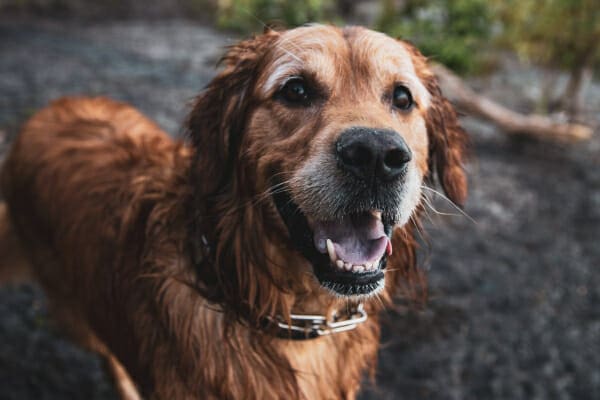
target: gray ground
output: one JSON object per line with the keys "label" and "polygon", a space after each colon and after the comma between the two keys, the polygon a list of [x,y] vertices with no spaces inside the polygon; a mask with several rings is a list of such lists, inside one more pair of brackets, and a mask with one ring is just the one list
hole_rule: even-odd
{"label": "gray ground", "polygon": [[[466,211],[471,218],[434,216],[427,224],[430,248],[424,260],[430,279],[430,301],[423,311],[391,311],[387,313],[376,387],[366,389],[362,399],[600,399],[600,224],[600,140],[597,134],[590,142],[569,146],[506,136],[487,125],[465,117],[473,142],[474,157],[469,165],[471,189]],[[178,132],[188,101],[210,78],[221,48],[235,39],[185,21],[108,23],[86,26],[0,20],[0,155],[12,137],[21,121],[50,99],[67,94],[105,94],[134,104],[172,133]],[[53,328],[45,310],[43,294],[34,286],[0,288],[0,399],[111,399],[115,394],[98,358],[73,346]],[[478,90],[524,111],[539,89],[539,73],[508,62],[503,70],[488,78],[470,80]],[[600,125],[600,85],[596,84],[588,93],[587,116]]]}

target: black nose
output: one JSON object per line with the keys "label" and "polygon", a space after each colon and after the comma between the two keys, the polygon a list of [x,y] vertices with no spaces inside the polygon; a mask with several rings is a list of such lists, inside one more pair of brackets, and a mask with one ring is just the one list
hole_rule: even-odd
{"label": "black nose", "polygon": [[375,179],[387,182],[397,179],[404,174],[408,163],[412,159],[412,154],[406,143],[398,133],[392,130],[354,127],[343,132],[336,143],[336,153],[338,157],[340,167],[352,173],[363,180],[371,182]]}

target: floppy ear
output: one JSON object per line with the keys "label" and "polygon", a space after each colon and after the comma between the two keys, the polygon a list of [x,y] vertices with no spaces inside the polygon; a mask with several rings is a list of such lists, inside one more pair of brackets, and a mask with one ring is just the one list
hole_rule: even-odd
{"label": "floppy ear", "polygon": [[431,183],[437,180],[450,200],[459,206],[463,207],[467,196],[467,181],[463,164],[467,143],[467,135],[460,125],[455,111],[452,105],[442,94],[437,78],[430,68],[426,59],[414,45],[407,41],[400,40],[410,54],[417,74],[431,96],[430,104],[425,117],[429,143],[429,174],[428,179]]}
{"label": "floppy ear", "polygon": [[267,48],[277,36],[277,32],[268,30],[264,34],[231,46],[220,62],[224,68],[207,86],[203,92],[197,97],[187,121],[186,132],[196,150],[194,170],[197,179],[195,183],[202,195],[214,194],[228,182],[235,166],[240,144],[245,128],[249,111],[252,107],[252,97],[250,92],[254,86]]}
{"label": "floppy ear", "polygon": [[433,181],[435,176],[450,200],[462,207],[466,199],[467,193],[467,181],[463,163],[467,141],[467,135],[460,125],[455,110],[448,100],[443,97],[436,77],[432,74],[425,79],[425,85],[431,96],[431,103],[426,115],[426,125],[429,141],[429,179]]}

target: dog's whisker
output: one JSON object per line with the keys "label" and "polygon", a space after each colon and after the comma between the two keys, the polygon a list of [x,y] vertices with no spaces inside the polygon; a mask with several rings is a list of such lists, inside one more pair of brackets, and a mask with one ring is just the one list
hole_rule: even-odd
{"label": "dog's whisker", "polygon": [[303,60],[299,57],[284,47],[284,45],[291,44],[292,46],[296,46],[296,50],[301,51],[301,48],[300,48],[288,38],[284,38],[279,41],[278,46],[278,47],[291,57],[293,58],[300,63],[303,63]]}
{"label": "dog's whisker", "polygon": [[[281,193],[286,191],[289,184],[295,183],[300,179],[296,177],[293,177],[285,181],[275,184],[271,186],[262,192],[254,196],[258,198],[258,201],[262,201],[266,199],[275,194]],[[252,203],[253,205],[256,203]]]}
{"label": "dog's whisker", "polygon": [[448,202],[449,204],[459,212],[459,214],[449,213],[444,213],[439,211],[432,207],[431,208],[434,212],[440,215],[457,216],[461,215],[469,219],[472,223],[477,224],[477,222],[459,206],[455,204],[452,200],[442,193],[436,190],[425,185],[422,185],[421,188],[432,192]]}
{"label": "dog's whisker", "polygon": [[422,194],[422,200],[424,205],[423,210],[429,221],[435,226],[437,226],[439,221],[435,219],[434,218],[430,213],[431,210],[435,213],[433,214],[441,215],[445,215],[458,216],[458,214],[447,214],[438,212],[433,206],[431,202],[424,192]]}
{"label": "dog's whisker", "polygon": [[[437,225],[437,221],[435,221],[429,211],[427,202],[428,200],[425,193],[421,191],[421,202],[423,206],[421,208],[423,212],[428,220],[430,222],[435,225]],[[410,217],[414,224],[416,221],[413,217],[413,215]]]}
{"label": "dog's whisker", "polygon": [[385,307],[385,303],[381,297],[382,296],[378,293],[375,293],[374,298],[380,305],[383,310]]}
{"label": "dog's whisker", "polygon": [[420,236],[420,237],[424,237],[425,234],[422,229],[421,225],[416,219],[416,218],[414,214],[410,216],[410,220]]}
{"label": "dog's whisker", "polygon": [[[224,216],[230,216],[243,211],[248,207],[254,207],[267,200],[274,194],[285,192],[287,189],[286,185],[297,182],[300,178],[293,177],[287,180],[273,185],[266,189],[262,192],[255,195],[251,198],[241,203],[237,206],[232,208],[227,212],[222,214]],[[210,215],[199,215],[200,218],[210,218]]]}
{"label": "dog's whisker", "polygon": [[384,274],[386,273],[398,271],[402,271],[404,269],[400,268],[391,268],[387,267],[384,271],[383,269]]}

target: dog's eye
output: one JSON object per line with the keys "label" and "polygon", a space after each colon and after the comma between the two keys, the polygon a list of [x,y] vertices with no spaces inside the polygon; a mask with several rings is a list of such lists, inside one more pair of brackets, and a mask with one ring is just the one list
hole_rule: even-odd
{"label": "dog's eye", "polygon": [[394,107],[403,110],[409,110],[414,104],[412,96],[409,90],[405,86],[399,85],[394,88],[393,97],[392,99]]}
{"label": "dog's eye", "polygon": [[280,97],[284,99],[287,102],[294,105],[306,105],[309,103],[310,99],[309,89],[303,79],[299,78],[294,78],[289,80],[288,80],[279,92]]}

